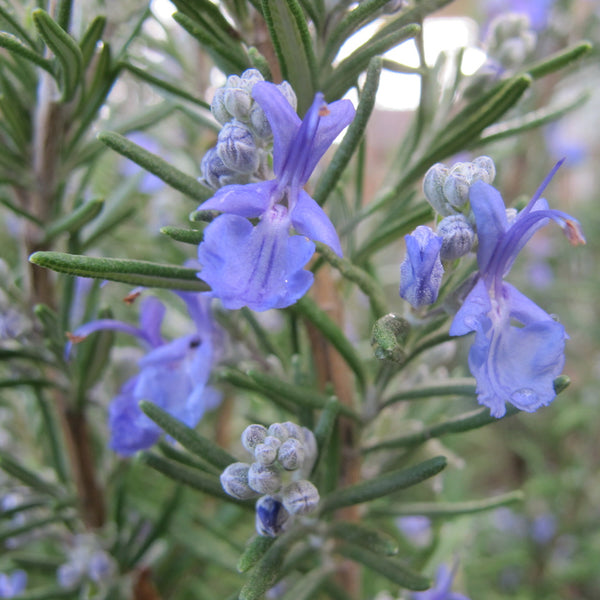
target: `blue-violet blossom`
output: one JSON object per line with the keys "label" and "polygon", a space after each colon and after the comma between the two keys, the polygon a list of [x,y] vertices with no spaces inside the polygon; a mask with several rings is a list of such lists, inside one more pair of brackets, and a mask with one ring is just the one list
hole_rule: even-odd
{"label": "blue-violet blossom", "polygon": [[[312,284],[313,274],[303,269],[315,251],[313,240],[325,243],[341,256],[341,246],[335,229],[323,210],[303,189],[317,163],[340,132],[352,121],[355,111],[350,101],[342,100],[327,104],[319,92],[302,121],[277,86],[268,82],[257,82],[251,93],[265,113],[273,133],[273,159],[274,179],[257,183],[225,186],[199,207],[204,210],[216,210],[224,212],[206,228],[203,242],[199,245],[198,256],[203,268],[199,276],[211,286],[213,295],[219,298],[227,309],[237,309],[246,306],[257,311],[287,307],[303,296]],[[252,225],[250,218],[259,218],[258,224]],[[292,226],[299,235],[289,235]]]}
{"label": "blue-violet blossom", "polygon": [[546,200],[540,198],[545,187],[558,167],[559,163],[542,184],[527,206],[509,223],[501,194],[489,184],[477,180],[471,187],[470,200],[476,223],[479,243],[477,257],[479,269],[477,281],[453,320],[449,333],[454,336],[475,332],[475,339],[469,354],[469,367],[476,380],[479,403],[489,407],[493,416],[502,417],[506,411],[505,402],[510,402],[520,410],[531,412],[550,403],[556,396],[552,382],[561,373],[564,363],[564,344],[567,337],[563,326],[532,301],[504,280],[518,254],[536,231],[552,220],[559,224],[573,246],[585,242],[579,223],[569,215],[559,210],[549,209]]}
{"label": "blue-violet blossom", "polygon": [[22,570],[17,570],[9,575],[4,573],[0,573],[0,598],[16,598],[24,591],[27,583],[27,573]]}
{"label": "blue-violet blossom", "polygon": [[466,596],[451,591],[456,568],[450,570],[446,565],[442,564],[438,568],[436,575],[435,586],[426,591],[422,592],[413,592],[411,596],[412,600],[470,600]]}
{"label": "blue-violet blossom", "polygon": [[418,226],[411,234],[405,236],[406,248],[406,255],[400,269],[400,296],[409,302],[413,307],[417,308],[434,303],[437,299],[444,271],[440,258],[440,251],[444,240],[434,233],[432,229],[426,226]]}
{"label": "blue-violet blossom", "polygon": [[195,331],[169,342],[163,339],[160,330],[166,307],[156,298],[150,297],[143,301],[140,312],[140,326],[136,327],[114,319],[100,319],[81,326],[70,337],[76,341],[96,331],[108,329],[128,333],[140,339],[149,350],[139,361],[140,372],[126,382],[111,403],[109,409],[110,447],[119,454],[127,456],[153,445],[159,438],[162,432],[159,426],[146,416],[139,407],[140,400],[147,400],[157,405],[190,427],[195,427],[206,411],[216,407],[221,400],[217,390],[207,385],[211,370],[220,348],[220,333],[211,316],[209,304],[211,300],[210,296],[189,292],[176,292],[184,300],[195,327]]}

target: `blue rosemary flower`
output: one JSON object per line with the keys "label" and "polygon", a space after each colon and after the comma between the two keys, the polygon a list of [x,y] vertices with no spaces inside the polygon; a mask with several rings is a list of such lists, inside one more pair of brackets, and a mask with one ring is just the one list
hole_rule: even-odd
{"label": "blue rosemary flower", "polygon": [[[341,256],[341,246],[335,229],[323,210],[303,189],[317,163],[337,136],[354,118],[354,108],[347,99],[326,104],[323,95],[318,93],[302,122],[276,85],[266,82],[257,82],[251,93],[266,115],[273,133],[273,159],[274,179],[257,183],[225,186],[199,207],[204,210],[217,210],[223,213],[206,228],[203,242],[199,245],[198,256],[203,268],[199,276],[211,286],[213,295],[219,298],[227,309],[236,309],[246,306],[257,311],[288,307],[304,295],[313,282],[313,274],[303,269],[315,251],[313,240],[324,242]],[[259,218],[258,224],[252,225],[250,218]],[[291,227],[300,235],[290,235]]]}
{"label": "blue rosemary flower", "polygon": [[220,401],[219,392],[206,384],[220,348],[220,333],[211,317],[209,305],[211,297],[189,292],[177,292],[185,303],[195,326],[194,332],[169,342],[164,340],[160,331],[165,312],[165,306],[154,297],[145,298],[140,311],[140,326],[136,327],[118,320],[102,319],[90,322],[79,328],[70,336],[75,342],[96,331],[108,329],[127,333],[140,339],[148,349],[148,353],[139,361],[140,372],[126,382],[109,406],[110,447],[119,454],[127,456],[153,445],[160,437],[162,430],[140,410],[139,403],[142,399],[151,401],[190,427],[194,427],[206,411],[216,407]]}
{"label": "blue rosemary flower", "polygon": [[476,283],[456,315],[450,328],[450,335],[462,335],[475,331],[475,339],[469,354],[470,371],[476,379],[479,403],[489,407],[493,416],[502,417],[506,411],[505,402],[509,402],[521,410],[531,412],[551,402],[555,396],[553,381],[561,373],[564,363],[564,344],[567,337],[563,326],[532,301],[504,280],[518,254],[537,230],[553,220],[560,226],[570,242],[575,245],[585,242],[579,223],[569,215],[558,210],[549,209],[546,200],[539,198],[560,164],[560,162],[544,181],[527,206],[509,222],[504,203],[499,192],[489,184],[477,180],[471,187],[470,200],[476,222],[479,244],[477,254],[479,270]]}
{"label": "blue rosemary flower", "polygon": [[433,587],[426,591],[422,592],[413,592],[411,596],[412,600],[470,600],[466,596],[451,591],[452,584],[455,574],[456,567],[451,571],[446,565],[442,564],[437,570],[435,583]]}
{"label": "blue rosemary flower", "polygon": [[442,247],[443,239],[434,233],[432,229],[426,226],[418,226],[411,234],[405,236],[406,248],[406,255],[400,269],[400,296],[409,302],[413,307],[417,308],[434,303],[437,299],[444,271],[440,258],[440,251]]}
{"label": "blue rosemary flower", "polygon": [[17,570],[8,575],[4,573],[0,573],[0,598],[15,598],[22,594],[25,589],[27,582],[27,573],[22,570]]}

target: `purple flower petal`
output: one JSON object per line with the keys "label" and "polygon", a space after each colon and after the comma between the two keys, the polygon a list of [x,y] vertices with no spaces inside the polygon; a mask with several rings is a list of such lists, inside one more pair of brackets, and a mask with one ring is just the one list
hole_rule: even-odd
{"label": "purple flower petal", "polygon": [[276,187],[276,180],[271,181],[242,185],[234,184],[226,186],[217,191],[215,195],[200,205],[198,209],[209,210],[217,210],[229,214],[250,218],[258,217],[265,212],[269,206],[273,189]]}

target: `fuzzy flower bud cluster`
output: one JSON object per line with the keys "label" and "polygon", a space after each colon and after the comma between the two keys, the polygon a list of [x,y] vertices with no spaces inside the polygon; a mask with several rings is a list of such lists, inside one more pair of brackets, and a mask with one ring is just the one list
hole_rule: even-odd
{"label": "fuzzy flower bud cluster", "polygon": [[[222,127],[217,140],[217,144],[206,153],[201,164],[201,182],[214,189],[233,184],[244,184],[262,179],[261,175],[266,168],[267,150],[272,142],[272,129],[262,107],[252,98],[252,90],[255,84],[265,80],[257,69],[248,69],[240,75],[229,75],[225,85],[217,90],[211,104],[211,111]],[[295,94],[288,82],[284,81],[277,86],[291,106],[296,109],[297,102]]]}
{"label": "fuzzy flower bud cluster", "polygon": [[280,534],[290,523],[292,515],[305,515],[315,510],[319,501],[318,489],[307,478],[311,471],[317,456],[317,445],[313,432],[292,422],[274,423],[267,428],[257,424],[249,425],[242,434],[241,439],[243,447],[253,455],[255,460],[251,463],[239,462],[229,465],[220,476],[222,487],[230,495],[240,499],[249,499],[259,497],[256,504],[256,529],[260,535],[274,537]]}
{"label": "fuzzy flower bud cluster", "polygon": [[470,79],[464,92],[468,95],[474,96],[481,93],[482,89],[502,78],[509,76],[524,64],[535,48],[537,40],[537,34],[532,30],[529,15],[509,12],[500,14],[491,21],[484,45],[484,49],[487,55],[487,60]]}

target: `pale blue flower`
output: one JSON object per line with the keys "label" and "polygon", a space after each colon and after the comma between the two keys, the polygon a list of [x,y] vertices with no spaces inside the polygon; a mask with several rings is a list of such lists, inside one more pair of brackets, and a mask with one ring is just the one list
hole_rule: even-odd
{"label": "pale blue flower", "polygon": [[470,600],[465,595],[451,591],[453,581],[455,574],[455,569],[451,570],[445,565],[441,564],[437,571],[434,587],[422,592],[413,592],[411,596],[412,600]]}
{"label": "pale blue flower", "polygon": [[27,573],[22,570],[16,570],[10,574],[0,573],[0,598],[15,598],[22,594],[25,589],[27,582]]}
{"label": "pale blue flower", "polygon": [[[304,295],[313,282],[313,274],[303,269],[315,251],[313,240],[324,242],[341,256],[341,246],[335,229],[323,210],[303,189],[317,163],[337,136],[354,118],[354,109],[348,99],[326,104],[322,94],[317,94],[303,121],[299,118],[282,92],[273,84],[266,82],[254,83],[252,94],[266,115],[273,132],[273,159],[274,179],[257,183],[225,186],[199,207],[204,210],[217,210],[223,213],[207,227],[197,255],[203,268],[199,276],[211,286],[213,295],[219,298],[227,309],[236,309],[246,306],[257,311],[288,307]],[[260,219],[256,225],[250,222],[251,217]],[[290,235],[291,227],[300,235]]]}
{"label": "pale blue flower", "polygon": [[567,337],[563,326],[533,302],[504,280],[518,254],[536,231],[552,220],[558,223],[573,245],[585,242],[579,223],[565,212],[549,209],[546,200],[539,198],[559,164],[543,183],[527,206],[510,223],[507,218],[505,205],[498,191],[490,185],[480,181],[473,183],[470,193],[470,202],[476,221],[479,244],[477,254],[479,270],[477,282],[456,315],[450,328],[450,335],[462,335],[475,331],[475,338],[469,354],[470,371],[476,379],[479,403],[489,407],[493,416],[500,417],[506,413],[505,402],[509,402],[521,410],[532,412],[552,401],[555,396],[553,381],[562,371],[564,363],[564,344]]}
{"label": "pale blue flower", "polygon": [[211,370],[217,359],[222,335],[210,315],[210,296],[187,292],[177,292],[184,301],[196,329],[190,333],[169,342],[163,339],[160,330],[165,311],[164,304],[152,297],[145,299],[141,307],[139,328],[111,318],[91,322],[77,329],[71,336],[76,340],[93,332],[106,329],[124,332],[135,336],[143,342],[148,352],[139,362],[139,372],[125,383],[109,407],[109,427],[111,431],[110,447],[120,454],[126,456],[151,446],[159,439],[162,430],[140,410],[139,405],[140,400],[147,400],[157,405],[190,427],[195,427],[206,411],[216,407],[220,401],[220,394],[207,384]]}
{"label": "pale blue flower", "polygon": [[435,234],[432,229],[426,226],[418,226],[411,234],[405,236],[406,248],[406,255],[400,269],[400,296],[409,302],[413,307],[417,308],[434,303],[437,299],[444,271],[440,258],[440,252],[443,241],[442,237]]}

